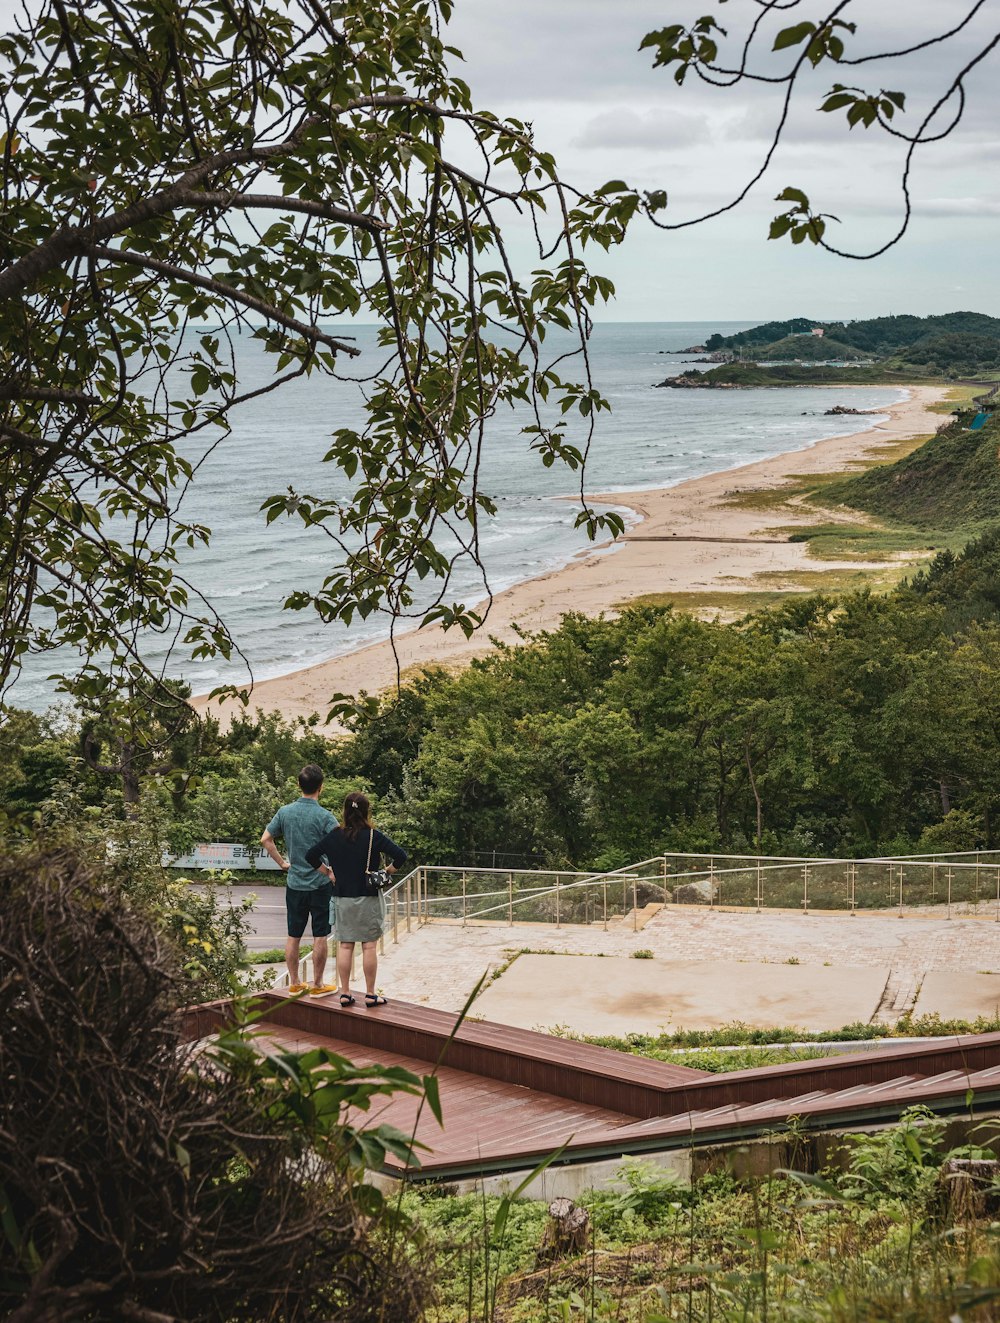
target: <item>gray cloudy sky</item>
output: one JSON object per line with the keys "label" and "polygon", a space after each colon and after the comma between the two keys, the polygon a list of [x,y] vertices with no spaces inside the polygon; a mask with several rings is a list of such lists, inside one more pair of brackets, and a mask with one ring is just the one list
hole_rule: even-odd
{"label": "gray cloudy sky", "polygon": [[[910,99],[902,124],[915,125],[966,61],[1000,29],[1000,0],[984,0],[973,24],[946,46],[888,64],[836,71],[827,62],[803,81],[783,146],[769,172],[737,211],[691,229],[666,234],[638,221],[622,249],[589,260],[616,281],[619,298],[600,316],[616,320],[752,319],[801,315],[833,319],[901,312],[924,314],[966,308],[1000,314],[1000,130],[1000,54],[995,52],[967,78],[968,106],[964,121],[949,139],[919,152],[913,179],[914,219],[901,245],[872,263],[847,262],[820,251],[765,239],[777,192],[791,183],[805,189],[815,205],[842,218],[830,237],[856,252],[878,247],[899,227],[901,146],[877,130],[849,132],[843,112],[826,116],[815,109],[834,81],[906,91]],[[730,200],[756,171],[778,116],[780,89],[742,86],[726,91],[705,88],[693,77],[679,89],[668,70],[652,70],[652,53],[636,49],[646,31],[715,11],[735,36],[744,32],[759,6],[750,0],[499,0],[457,0],[448,39],[466,54],[465,75],[478,106],[533,122],[539,144],[554,152],[566,179],[587,188],[616,177],[646,189],[667,188],[670,197],[669,220],[687,220]],[[872,53],[909,45],[955,26],[974,6],[976,0],[852,0],[843,16],[859,23],[847,53]],[[524,268],[533,264],[528,235],[513,229],[513,245]],[[793,21],[827,12],[830,0],[803,0]],[[0,21],[8,25],[15,0],[0,0]],[[771,24],[771,33],[793,20],[786,13]]]}
{"label": "gray cloudy sky", "polygon": [[[619,298],[604,316],[618,321],[786,317],[858,317],[893,312],[933,313],[965,308],[1000,314],[1000,126],[997,121],[1000,54],[992,53],[967,79],[968,104],[964,121],[949,139],[919,151],[913,177],[914,218],[902,244],[874,262],[850,262],[813,249],[765,239],[776,193],[791,183],[804,188],[816,207],[841,217],[830,238],[846,249],[869,252],[895,233],[901,218],[900,176],[904,145],[876,130],[848,129],[844,112],[823,115],[814,109],[835,82],[908,92],[907,112],[898,123],[912,129],[946,89],[956,72],[1000,30],[1000,0],[986,0],[972,24],[950,44],[897,61],[836,70],[826,62],[804,79],[782,148],[768,173],[736,212],[691,229],[666,234],[638,222],[621,250],[590,261],[616,281]],[[743,86],[728,90],[707,89],[692,78],[679,89],[668,70],[651,70],[652,52],[638,53],[639,39],[649,30],[715,10],[734,36],[743,33],[758,7],[749,0],[733,0],[721,7],[705,0],[457,0],[449,38],[466,56],[465,74],[478,104],[533,122],[538,142],[554,152],[566,179],[587,187],[618,176],[643,188],[667,188],[670,220],[687,220],[730,200],[756,171],[780,111],[780,89]],[[916,43],[960,23],[975,0],[854,0],[844,15],[859,25],[847,54],[873,54]],[[806,0],[793,19],[800,21],[828,9]],[[771,34],[794,20],[785,14],[772,23]]]}

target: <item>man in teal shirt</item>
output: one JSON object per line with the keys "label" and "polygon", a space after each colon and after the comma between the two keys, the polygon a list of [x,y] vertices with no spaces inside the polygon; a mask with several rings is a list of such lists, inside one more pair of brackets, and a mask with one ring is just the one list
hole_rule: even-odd
{"label": "man in teal shirt", "polygon": [[[328,950],[327,939],[331,931],[331,903],[334,891],[330,881],[306,862],[306,852],[338,824],[333,815],[318,803],[323,784],[323,773],[317,765],[309,764],[299,773],[298,781],[302,794],[299,799],[280,808],[269,823],[261,838],[261,846],[286,874],[287,935],[285,954],[291,992],[306,992],[307,985],[299,982],[300,944],[307,921],[311,919],[313,979],[310,995],[323,995],[336,991],[336,984],[324,985],[323,976]],[[276,838],[283,838],[287,858],[282,856],[275,843]]]}

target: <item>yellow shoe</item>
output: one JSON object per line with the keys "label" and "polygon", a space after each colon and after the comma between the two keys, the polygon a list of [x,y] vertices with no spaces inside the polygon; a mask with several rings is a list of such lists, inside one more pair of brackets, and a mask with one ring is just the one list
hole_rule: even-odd
{"label": "yellow shoe", "polygon": [[291,994],[300,994],[306,991],[309,985],[305,983],[297,983],[288,985],[288,992]]}
{"label": "yellow shoe", "polygon": [[328,984],[330,985],[314,986],[309,988],[309,996],[324,996],[334,992],[338,989],[336,984]]}

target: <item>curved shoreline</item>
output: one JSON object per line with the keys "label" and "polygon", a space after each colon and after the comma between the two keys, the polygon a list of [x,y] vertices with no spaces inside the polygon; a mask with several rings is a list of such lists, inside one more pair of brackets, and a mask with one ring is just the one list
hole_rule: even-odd
{"label": "curved shoreline", "polygon": [[[432,665],[458,667],[491,650],[494,640],[516,644],[522,633],[556,628],[564,614],[612,612],[625,601],[654,593],[756,590],[752,577],[759,572],[857,568],[856,562],[820,561],[809,555],[808,544],[762,540],[775,521],[774,511],[736,508],[726,503],[735,486],[776,490],[798,476],[839,472],[852,463],[877,456],[881,449],[935,430],[941,419],[926,407],[944,397],[947,387],[911,386],[908,397],[885,408],[888,420],[853,434],[828,437],[774,457],[688,479],[668,488],[594,494],[589,498],[600,505],[626,507],[639,517],[616,546],[610,540],[586,549],[563,566],[507,588],[494,597],[485,626],[470,639],[455,630],[447,634],[438,627],[408,630],[395,639],[401,672]],[[388,639],[253,685],[250,707],[281,711],[288,718],[325,713],[334,693],[380,692],[396,682],[397,665]],[[209,703],[204,695],[192,700],[198,709],[225,716],[239,708],[235,703]],[[817,521],[814,512],[784,510],[781,522],[806,526]]]}

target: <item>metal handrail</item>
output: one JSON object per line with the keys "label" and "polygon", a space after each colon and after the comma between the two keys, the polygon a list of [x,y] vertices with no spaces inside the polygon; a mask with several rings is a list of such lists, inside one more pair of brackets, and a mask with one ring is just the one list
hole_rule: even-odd
{"label": "metal handrail", "polygon": [[[427,922],[433,910],[460,903],[462,924],[506,911],[509,923],[523,906],[555,897],[557,926],[563,921],[562,897],[585,888],[603,887],[603,923],[608,923],[608,888],[614,884],[632,884],[633,925],[638,928],[638,886],[653,884],[665,894],[670,887],[709,881],[713,889],[707,904],[716,906],[715,887],[721,892],[728,878],[756,878],[756,893],[743,908],[765,909],[763,879],[791,872],[802,873],[801,910],[806,914],[816,907],[815,890],[810,901],[810,888],[833,866],[845,870],[837,885],[847,887],[845,909],[852,914],[865,905],[857,900],[859,884],[881,888],[889,903],[878,909],[905,912],[906,866],[921,870],[926,887],[928,870],[934,905],[946,906],[949,918],[955,902],[953,880],[975,874],[974,905],[995,905],[995,919],[1000,924],[1000,849],[911,855],[871,856],[859,859],[824,857],[738,855],[674,851],[604,872],[563,869],[543,870],[449,865],[416,867],[393,883],[384,894],[390,918],[386,930],[395,945],[403,927],[408,931]],[[462,892],[445,895],[429,895],[433,875],[462,876]],[[506,875],[507,889],[469,890],[468,881],[480,878],[486,881]],[[667,872],[669,861],[707,861],[702,868]],[[985,869],[988,881],[995,881],[995,895],[980,895],[980,877]],[[858,869],[887,870],[887,874],[872,880],[859,880]],[[515,895],[513,878],[538,880],[538,885],[519,885]],[[908,906],[912,910],[928,902],[917,900]],[[626,912],[627,898],[623,893],[622,918]],[[499,901],[481,909],[483,900]],[[385,951],[385,933],[379,942]],[[288,980],[284,973],[277,982]]]}
{"label": "metal handrail", "polygon": [[[906,863],[931,871],[932,886],[936,884],[937,870],[945,870],[946,887],[938,904],[946,904],[950,918],[953,899],[951,883],[955,872],[977,874],[976,906],[979,902],[978,877],[984,867],[996,873],[996,920],[1000,923],[1000,850],[927,854],[929,855],[868,857],[861,859],[692,854],[688,852],[672,852],[604,873],[588,874],[569,882],[527,889],[514,896],[509,887],[507,902],[476,910],[474,917],[465,910],[469,900],[493,899],[504,892],[463,890],[462,895],[427,896],[427,872],[462,873],[463,880],[481,873],[501,872],[524,875],[535,870],[500,870],[454,867],[424,868],[423,908],[463,901],[463,923],[470,917],[481,918],[506,910],[511,917],[515,908],[554,895],[558,899],[567,892],[615,881],[652,882],[665,891],[668,883],[690,884],[702,880],[716,881],[732,875],[756,874],[758,881],[757,909],[764,908],[760,887],[761,876],[790,870],[803,871],[803,911],[809,913],[809,870],[841,865],[845,870],[844,883],[848,886],[850,898],[846,907],[853,913],[859,908],[856,899],[857,870],[859,866],[887,867],[890,894],[899,889],[898,911],[903,913]],[[685,872],[665,872],[667,860],[678,858],[709,859],[709,867]],[[741,867],[717,868],[712,860],[745,860]],[[641,870],[656,863],[664,869],[654,875],[642,875]],[[537,875],[560,878],[568,871],[545,870]],[[897,865],[901,869],[898,880],[891,875]],[[897,908],[895,902],[884,908]],[[967,857],[968,863],[956,861]]]}

